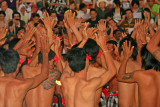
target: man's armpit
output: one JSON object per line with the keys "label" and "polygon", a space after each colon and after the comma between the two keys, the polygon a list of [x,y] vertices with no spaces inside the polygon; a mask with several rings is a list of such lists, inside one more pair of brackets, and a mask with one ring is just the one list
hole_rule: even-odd
{"label": "man's armpit", "polygon": [[158,49],[157,50],[153,52],[153,56],[160,62],[160,48]]}
{"label": "man's armpit", "polygon": [[61,74],[60,71],[59,71],[55,69],[53,70],[51,70],[53,71],[49,73],[49,78],[42,83],[42,87],[47,90],[48,90],[54,87],[55,85],[55,81],[60,79]]}

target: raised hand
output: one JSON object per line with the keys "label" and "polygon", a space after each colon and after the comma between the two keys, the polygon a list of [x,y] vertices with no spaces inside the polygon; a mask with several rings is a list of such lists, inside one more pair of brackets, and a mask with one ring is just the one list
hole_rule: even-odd
{"label": "raised hand", "polygon": [[126,40],[123,44],[122,49],[123,47],[123,52],[124,58],[129,59],[132,55],[134,47],[133,45],[131,48],[131,42],[127,43],[127,42]]}
{"label": "raised hand", "polygon": [[84,41],[87,41],[88,39],[87,29],[89,25],[89,23],[86,23],[84,24],[85,26],[82,32],[82,38],[83,36],[82,40]]}
{"label": "raised hand", "polygon": [[75,13],[72,13],[71,9],[70,11],[69,9],[68,16],[67,15],[66,19],[70,27],[74,25],[75,25]]}
{"label": "raised hand", "polygon": [[101,19],[98,23],[97,27],[98,29],[99,30],[103,32],[106,31],[106,21],[102,20]]}
{"label": "raised hand", "polygon": [[59,37],[57,35],[56,38],[54,42],[55,46],[55,51],[58,51],[61,47],[61,41]]}
{"label": "raised hand", "polygon": [[96,33],[96,40],[97,44],[102,48],[103,51],[103,49],[106,50],[106,39],[102,32],[99,32],[98,35]]}
{"label": "raised hand", "polygon": [[49,38],[45,35],[44,34],[41,38],[41,50],[42,54],[48,53],[47,54],[50,52],[51,45],[49,45]]}
{"label": "raised hand", "polygon": [[0,26],[0,31],[1,37],[0,35],[0,40],[4,39],[8,31],[8,30],[5,25],[4,28],[1,24]]}

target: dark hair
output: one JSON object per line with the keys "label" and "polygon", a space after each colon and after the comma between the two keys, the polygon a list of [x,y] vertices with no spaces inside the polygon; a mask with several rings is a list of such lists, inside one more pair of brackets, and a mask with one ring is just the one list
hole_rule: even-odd
{"label": "dark hair", "polygon": [[126,9],[125,12],[130,11],[133,13],[134,12],[130,9]]}
{"label": "dark hair", "polygon": [[139,7],[139,0],[132,0],[132,3],[131,4],[133,8],[134,4],[137,4]]}
{"label": "dark hair", "polygon": [[75,2],[74,1],[70,1],[69,4],[70,5],[75,4]]}
{"label": "dark hair", "polygon": [[107,44],[112,44],[117,46],[118,43],[117,42],[113,40],[109,40],[108,42],[107,40]]}
{"label": "dark hair", "polygon": [[87,54],[92,57],[92,60],[90,60],[91,63],[95,63],[96,61],[97,56],[99,52],[99,47],[95,40],[91,39],[88,39],[86,43],[83,48],[85,49],[86,53]]}
{"label": "dark hair", "polygon": [[0,52],[0,65],[4,73],[7,74],[15,72],[17,68],[17,64],[19,63],[20,58],[17,52],[11,49],[7,50],[5,50]]}
{"label": "dark hair", "polygon": [[144,8],[144,11],[146,11],[150,13],[151,12],[148,8]]}
{"label": "dark hair", "polygon": [[32,13],[33,18],[38,17],[39,17],[41,16],[37,13]]}
{"label": "dark hair", "polygon": [[83,3],[81,3],[79,7],[80,10],[83,10],[81,9],[88,7]]}
{"label": "dark hair", "polygon": [[146,49],[147,44],[145,45],[141,48],[142,65],[142,69],[143,68],[146,70],[153,69],[157,71],[160,71],[160,62],[156,60],[152,54]]}
{"label": "dark hair", "polygon": [[86,54],[84,49],[82,48],[72,48],[72,49],[68,51],[67,55],[67,59],[70,67],[72,70],[72,71],[77,73],[84,69],[86,65]]}
{"label": "dark hair", "polygon": [[54,10],[49,10],[49,15],[50,17],[52,13],[55,13],[57,16],[57,12]]}
{"label": "dark hair", "polygon": [[113,31],[113,35],[117,33],[118,31],[122,32],[118,29]]}
{"label": "dark hair", "polygon": [[6,15],[4,11],[0,11],[0,14],[3,14],[5,18]]}
{"label": "dark hair", "polygon": [[96,9],[92,9],[94,8],[90,9],[90,13],[93,11],[97,13]]}
{"label": "dark hair", "polygon": [[[50,50],[49,55],[48,53],[48,57],[49,61],[53,60],[53,59],[55,56],[56,55],[54,51]],[[43,61],[42,55],[41,51],[38,55],[38,63],[42,63]]]}
{"label": "dark hair", "polygon": [[26,31],[25,27],[19,27],[17,31],[17,33],[21,30],[22,30]]}
{"label": "dark hair", "polygon": [[20,13],[16,11],[14,12],[13,12],[12,17],[13,19],[15,14],[16,14],[20,15],[18,16],[21,17]]}
{"label": "dark hair", "polygon": [[15,38],[9,42],[9,49],[13,49],[15,46],[20,40],[19,38]]}
{"label": "dark hair", "polygon": [[120,7],[121,3],[120,4],[120,0],[114,0],[113,2],[115,3],[117,7]]}
{"label": "dark hair", "polygon": [[120,41],[119,46],[119,54],[120,56],[123,49],[122,46],[125,41],[127,41],[127,43],[131,42],[131,46],[135,46],[134,47],[132,55],[132,57],[135,61],[136,60],[138,53],[137,45],[136,41],[132,38],[128,36],[124,38]]}

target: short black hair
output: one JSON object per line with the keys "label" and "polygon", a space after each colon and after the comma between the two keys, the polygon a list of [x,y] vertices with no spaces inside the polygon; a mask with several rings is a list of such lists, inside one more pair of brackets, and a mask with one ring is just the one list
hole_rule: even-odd
{"label": "short black hair", "polygon": [[20,13],[16,11],[14,12],[13,12],[12,17],[13,19],[15,14],[16,14],[20,15],[18,16],[21,17]]}
{"label": "short black hair", "polygon": [[57,16],[57,12],[54,10],[48,10],[49,15],[50,17],[52,13],[55,13]]}
{"label": "short black hair", "polygon": [[146,11],[150,13],[151,12],[148,8],[144,8],[144,11]]}
{"label": "short black hair", "polygon": [[154,56],[148,51],[146,47],[147,45],[148,44],[144,45],[141,49],[142,64],[142,68],[144,68],[146,70],[155,69],[153,70],[160,71],[160,62],[154,58]]}
{"label": "short black hair", "polygon": [[17,31],[17,33],[21,30],[22,30],[26,31],[25,27],[19,27]]}
{"label": "short black hair", "polygon": [[94,8],[90,9],[90,13],[93,11],[97,13],[96,9],[92,9]]}
{"label": "short black hair", "polygon": [[120,7],[121,3],[120,4],[120,0],[114,0],[113,2],[115,3],[117,7]]}
{"label": "short black hair", "polygon": [[70,5],[75,4],[75,2],[74,1],[70,1],[69,4]]}
{"label": "short black hair", "polygon": [[88,7],[83,3],[81,3],[79,7],[80,10],[83,10],[81,9]]}
{"label": "short black hair", "polygon": [[124,38],[119,42],[119,54],[120,56],[123,49],[122,46],[125,41],[127,41],[127,43],[131,42],[131,46],[135,46],[134,47],[132,55],[132,57],[135,61],[136,59],[138,54],[137,43],[134,39],[129,36],[128,36]]}
{"label": "short black hair", "polygon": [[126,14],[127,11],[131,11],[133,14],[133,11],[129,8],[130,9],[126,9],[125,12]]}
{"label": "short black hair", "polygon": [[87,54],[92,57],[92,60],[90,60],[91,63],[95,63],[96,61],[97,56],[99,52],[99,47],[95,40],[91,39],[88,39],[86,43],[83,48],[85,49],[86,53]]}
{"label": "short black hair", "polygon": [[139,0],[132,0],[132,3],[131,4],[133,8],[134,4],[137,4],[139,7]]}
{"label": "short black hair", "polygon": [[72,48],[72,49],[68,51],[67,56],[67,60],[71,69],[72,69],[72,71],[77,73],[84,69],[86,65],[86,54],[84,49],[82,48]]}
{"label": "short black hair", "polygon": [[15,38],[9,42],[9,49],[13,49],[15,46],[20,40],[19,38]]}
{"label": "short black hair", "polygon": [[[49,55],[48,53],[48,57],[49,61],[53,60],[53,59],[55,56],[56,55],[54,51],[50,50]],[[39,51],[38,58],[38,64],[42,63],[43,61],[42,53],[40,52]]]}
{"label": "short black hair", "polygon": [[37,13],[32,13],[33,18],[38,17],[39,17],[41,16]]}
{"label": "short black hair", "polygon": [[118,43],[117,42],[113,40],[109,40],[108,42],[107,40],[107,44],[112,44],[117,46]]}
{"label": "short black hair", "polygon": [[3,14],[5,18],[6,15],[4,11],[0,11],[0,14]]}
{"label": "short black hair", "polygon": [[17,68],[17,64],[19,63],[20,58],[17,52],[12,49],[8,49],[10,50],[5,50],[0,52],[0,65],[4,73],[7,74],[15,72]]}

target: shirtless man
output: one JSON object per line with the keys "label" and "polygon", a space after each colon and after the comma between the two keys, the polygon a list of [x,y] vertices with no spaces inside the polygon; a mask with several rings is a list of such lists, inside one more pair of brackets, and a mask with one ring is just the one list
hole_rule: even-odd
{"label": "shirtless man", "polygon": [[[136,83],[129,83],[131,84],[126,83],[118,82],[118,99],[119,107],[127,107],[129,106],[134,107],[138,107],[138,87]],[[120,58],[121,62],[124,56],[123,55],[123,51],[122,46],[125,41],[129,42],[129,41],[131,42],[131,46],[135,46],[134,47],[133,53],[131,58],[129,58],[126,70],[127,74],[128,73],[132,72],[133,70],[137,70],[141,69],[140,63],[139,65],[136,61],[136,58],[138,53],[137,52],[137,45],[135,41],[131,38],[130,37],[126,37],[120,41],[119,48],[119,49]],[[119,69],[120,65],[121,64],[117,61],[114,61],[115,64],[117,69]]]}
{"label": "shirtless man", "polygon": [[[83,49],[77,48],[73,48],[68,52],[67,57],[68,55],[68,60],[69,66],[67,66],[63,72],[61,79],[62,82],[63,92],[65,99],[66,103],[66,107],[75,107],[73,106],[80,107],[94,107],[95,105],[95,101],[96,91],[103,86],[115,75],[116,71],[115,66],[111,57],[109,53],[108,52],[106,45],[105,47],[106,40],[105,42],[104,36],[100,36],[102,37],[97,38],[98,43],[101,48],[103,51],[108,68],[108,72],[105,71],[100,77],[96,77],[89,80],[87,78],[87,72],[89,65],[89,60],[86,60],[86,54]],[[72,70],[67,69],[70,67]]]}
{"label": "shirtless man", "polygon": [[128,61],[132,54],[133,50],[134,47],[132,47],[130,42],[129,41],[129,45],[126,41],[123,46],[123,51],[124,57],[120,67],[119,72],[117,77],[119,81],[129,83],[136,83],[138,84],[139,106],[142,107],[160,107],[160,92],[159,94],[160,88],[160,72],[159,74],[160,68],[159,63],[149,52],[146,48],[146,44],[141,50],[142,64],[142,68],[146,69],[145,70],[141,69],[139,70],[133,70],[133,72],[127,73],[126,72],[126,66]]}
{"label": "shirtless man", "polygon": [[[61,62],[58,57],[59,57],[58,51],[59,45],[57,44],[60,44],[60,40],[58,39],[59,43],[58,41],[56,45],[55,43],[55,52],[51,50],[50,49],[49,56],[49,75],[46,80],[39,85],[39,86],[34,89],[30,90],[27,94],[25,98],[25,106],[28,107],[51,107],[53,102],[53,97],[55,90],[55,81],[59,79],[60,79],[61,74],[62,70],[62,67]],[[30,65],[27,65],[23,66],[22,70],[24,78],[30,78],[40,74],[41,70],[42,62],[42,53],[39,53],[37,58],[33,67],[30,63]]]}
{"label": "shirtless man", "polygon": [[15,79],[18,72],[16,72],[17,65],[19,62],[19,56],[17,52],[13,50],[9,50],[1,51],[0,54],[0,63],[2,70],[4,73],[4,77],[0,77],[0,89],[1,87],[0,96],[0,106],[3,107],[22,107],[23,100],[26,94],[29,90],[34,88],[38,86],[40,83],[46,79],[47,79],[48,73],[49,75],[48,68],[48,55],[49,51],[48,50],[49,46],[47,41],[47,37],[42,36],[42,48],[41,50],[43,58],[42,68],[42,72],[38,75],[32,78],[28,78],[23,80],[19,80]]}

